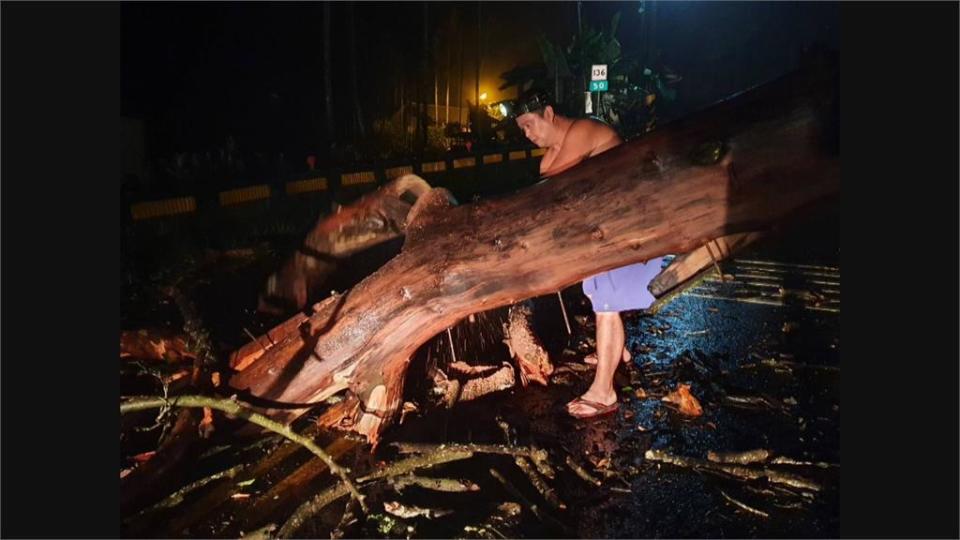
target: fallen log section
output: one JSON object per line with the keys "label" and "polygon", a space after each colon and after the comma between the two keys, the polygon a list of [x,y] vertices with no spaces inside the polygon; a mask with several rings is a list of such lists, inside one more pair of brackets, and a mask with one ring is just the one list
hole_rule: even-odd
{"label": "fallen log section", "polygon": [[386,185],[374,193],[368,194],[352,205],[339,208],[335,214],[322,217],[308,234],[298,250],[288,258],[279,271],[269,277],[259,302],[259,310],[277,312],[290,307],[301,309],[328,277],[337,267],[338,260],[402,235],[407,225],[406,219],[414,200],[431,189],[429,184],[415,176],[408,175]]}
{"label": "fallen log section", "polygon": [[739,233],[718,238],[712,240],[701,247],[677,257],[655,278],[650,283],[649,290],[656,297],[660,297],[687,281],[702,270],[713,265],[717,271],[720,279],[725,279],[717,263],[730,257],[732,253],[764,237],[764,233],[758,232]]}
{"label": "fallen log section", "polygon": [[[346,390],[346,398],[323,413],[320,425],[355,431],[375,444],[381,432],[397,418],[406,371],[412,355],[423,343],[468,315],[553,292],[601,271],[671,253],[686,253],[702,247],[712,239],[769,228],[824,198],[840,193],[835,76],[822,71],[797,73],[736,96],[584,162],[567,172],[506,197],[457,207],[446,189],[432,189],[421,193],[405,217],[405,241],[401,253],[349,291],[328,297],[308,316],[228,382],[236,392],[258,399],[263,412],[285,423],[306,411],[304,407]],[[398,181],[420,184],[413,176]]]}

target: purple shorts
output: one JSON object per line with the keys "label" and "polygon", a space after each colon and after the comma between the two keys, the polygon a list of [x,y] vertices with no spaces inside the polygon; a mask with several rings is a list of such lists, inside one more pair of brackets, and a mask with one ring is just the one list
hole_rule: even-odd
{"label": "purple shorts", "polygon": [[648,285],[661,271],[663,257],[658,257],[643,263],[636,263],[598,274],[583,281],[582,286],[584,294],[591,300],[594,312],[619,312],[631,310],[645,309],[651,306],[656,299],[648,290]]}

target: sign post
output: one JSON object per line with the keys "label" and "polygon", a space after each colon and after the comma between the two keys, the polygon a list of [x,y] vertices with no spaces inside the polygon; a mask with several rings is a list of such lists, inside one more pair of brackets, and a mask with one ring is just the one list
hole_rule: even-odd
{"label": "sign post", "polygon": [[[599,64],[597,65],[592,65],[591,72],[591,79],[589,89],[590,92],[601,92],[608,91],[609,89],[607,77],[607,64]],[[586,111],[588,114],[592,112],[592,98],[587,98],[591,100]]]}
{"label": "sign post", "polygon": [[592,65],[591,76],[591,81],[607,81],[607,67],[606,63],[601,65]]}

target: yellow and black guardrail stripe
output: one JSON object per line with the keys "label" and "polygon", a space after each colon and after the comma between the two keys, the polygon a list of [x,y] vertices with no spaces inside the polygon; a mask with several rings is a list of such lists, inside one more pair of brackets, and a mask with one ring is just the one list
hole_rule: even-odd
{"label": "yellow and black guardrail stripe", "polygon": [[196,212],[197,207],[196,200],[193,196],[154,201],[140,202],[131,204],[130,209],[133,220],[141,220],[172,215]]}
{"label": "yellow and black guardrail stripe", "polygon": [[413,165],[406,165],[402,166],[393,167],[385,169],[385,176],[387,180],[391,180],[409,174],[413,174]]}
{"label": "yellow and black guardrail stripe", "polygon": [[376,183],[376,179],[374,171],[359,171],[357,172],[343,173],[341,176],[341,186],[348,186],[373,183]]}
{"label": "yellow and black guardrail stripe", "polygon": [[446,161],[435,161],[433,162],[426,162],[421,164],[421,171],[424,173],[428,173],[441,172],[446,170]]}
{"label": "yellow and black guardrail stripe", "polygon": [[453,160],[454,169],[458,169],[460,168],[476,166],[476,157],[464,157],[466,158],[461,158]]}
{"label": "yellow and black guardrail stripe", "polygon": [[287,195],[295,195],[305,193],[320,191],[326,191],[328,188],[328,182],[326,177],[318,177],[314,178],[295,181],[286,182],[286,191]]}
{"label": "yellow and black guardrail stripe", "polygon": [[270,187],[264,184],[260,185],[226,191],[219,193],[219,201],[221,206],[231,206],[268,198],[270,197]]}

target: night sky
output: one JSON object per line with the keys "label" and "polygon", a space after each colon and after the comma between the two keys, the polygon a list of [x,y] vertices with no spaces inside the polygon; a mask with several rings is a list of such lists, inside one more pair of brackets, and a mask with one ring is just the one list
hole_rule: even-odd
{"label": "night sky", "polygon": [[[214,3],[164,4],[145,2],[123,4],[122,114],[145,120],[148,157],[180,151],[201,151],[220,145],[230,134],[248,151],[305,153],[319,146],[324,128],[322,3]],[[685,77],[680,92],[689,107],[701,106],[744,84],[755,84],[791,68],[797,60],[797,49],[818,40],[836,45],[839,35],[837,5],[824,3],[786,3],[663,2],[656,5],[655,43],[665,63]],[[394,109],[399,81],[406,81],[407,99],[413,97],[422,59],[423,3],[357,2],[354,7],[357,32],[356,56],[361,103],[368,118],[389,115]],[[509,92],[497,92],[502,71],[541,59],[535,36],[539,33],[566,44],[577,26],[576,2],[479,3],[482,16],[481,91],[489,92],[491,100],[513,97]],[[428,3],[428,35],[431,52],[427,99],[432,103],[434,67],[440,77],[441,104],[448,64],[452,78],[451,105],[456,104],[462,41],[463,99],[473,101],[477,50],[477,3]],[[348,3],[332,3],[332,40],[334,103],[338,127],[350,120]],[[618,38],[627,54],[641,47],[639,1],[622,2],[584,2],[581,7],[584,24],[607,25],[615,11],[622,13]]]}

